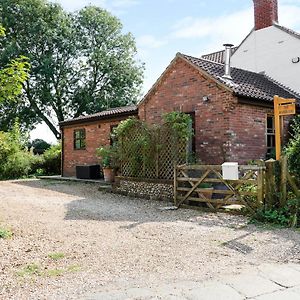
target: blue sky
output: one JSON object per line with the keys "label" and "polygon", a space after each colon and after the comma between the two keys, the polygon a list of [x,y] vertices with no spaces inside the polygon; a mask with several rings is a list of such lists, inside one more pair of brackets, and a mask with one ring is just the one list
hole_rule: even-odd
{"label": "blue sky", "polygon": [[[146,68],[143,89],[143,94],[149,89],[178,52],[197,56],[222,49],[224,43],[231,43],[238,45],[254,26],[253,0],[156,0],[56,0],[55,2],[60,3],[66,10],[73,11],[90,4],[105,8],[120,19],[124,27],[124,32],[131,32],[136,40],[138,51],[138,59],[145,63]],[[279,0],[279,23],[285,26],[300,32],[300,0]],[[43,138],[54,141],[50,133],[43,127]],[[32,138],[40,137],[41,125],[32,133]]]}

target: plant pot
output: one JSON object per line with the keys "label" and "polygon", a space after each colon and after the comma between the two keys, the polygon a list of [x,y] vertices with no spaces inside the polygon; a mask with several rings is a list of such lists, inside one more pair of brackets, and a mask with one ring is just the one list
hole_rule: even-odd
{"label": "plant pot", "polygon": [[208,191],[202,192],[200,193],[202,194],[204,194],[202,195],[208,199],[212,199],[212,196],[214,188],[210,187],[212,188],[202,188]]}
{"label": "plant pot", "polygon": [[111,168],[103,168],[104,180],[106,182],[112,182],[114,181],[115,173],[114,175],[114,170]]}

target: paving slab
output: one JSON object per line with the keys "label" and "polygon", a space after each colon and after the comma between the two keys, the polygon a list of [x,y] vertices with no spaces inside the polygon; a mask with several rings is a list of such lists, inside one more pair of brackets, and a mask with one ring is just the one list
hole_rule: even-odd
{"label": "paving slab", "polygon": [[299,294],[298,294],[294,292],[289,289],[285,289],[285,290],[278,291],[270,294],[262,295],[251,299],[256,300],[299,300]]}
{"label": "paving slab", "polygon": [[291,267],[286,265],[265,264],[260,266],[259,267],[260,275],[263,277],[273,281],[276,283],[285,287],[294,287],[292,286],[300,285],[300,272],[295,269]]}
{"label": "paving slab", "polygon": [[300,272],[300,264],[288,264],[286,265]]}
{"label": "paving slab", "polygon": [[278,285],[270,280],[262,277],[257,274],[243,274],[241,275],[234,276],[227,278],[226,278],[221,282],[228,284],[236,290],[242,294],[249,298],[252,297],[277,291],[284,288],[282,286]]}
{"label": "paving slab", "polygon": [[203,284],[201,287],[190,290],[185,292],[185,296],[190,300],[205,300],[203,299],[212,300],[243,300],[246,298],[241,295],[234,289],[228,285],[223,284],[219,282],[211,282],[208,284]]}
{"label": "paving slab", "polygon": [[298,294],[299,294],[299,300],[300,298],[300,286],[295,286],[297,287],[290,288],[289,290],[294,292]]}

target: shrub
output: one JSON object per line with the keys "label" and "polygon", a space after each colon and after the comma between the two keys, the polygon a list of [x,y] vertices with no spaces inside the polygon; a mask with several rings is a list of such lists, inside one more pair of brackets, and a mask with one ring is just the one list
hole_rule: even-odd
{"label": "shrub", "polygon": [[42,154],[51,147],[51,145],[42,139],[36,139],[29,143],[28,147],[33,149],[33,153],[36,154]]}
{"label": "shrub", "polygon": [[12,130],[8,132],[0,132],[0,179],[11,179],[18,178],[26,176],[30,173],[32,161],[34,160],[33,154],[28,152],[26,146],[28,140],[26,135],[21,134],[18,122],[16,122]]}
{"label": "shrub", "polygon": [[44,170],[45,174],[50,175],[54,175],[61,174],[61,144],[51,146],[48,150],[46,150],[42,156],[43,161],[40,167],[40,168]]}
{"label": "shrub", "polygon": [[299,116],[295,117],[293,121],[291,126],[292,132],[291,134],[292,136],[288,144],[285,149],[285,152],[288,157],[290,171],[295,174],[299,179],[300,175],[300,116],[298,115]]}
{"label": "shrub", "polygon": [[264,208],[257,210],[256,214],[253,216],[251,221],[254,222],[270,223],[275,224],[286,227],[299,227],[300,225],[300,212],[299,207],[300,199],[299,199],[293,198],[295,199],[290,199],[284,207],[280,208],[274,207],[271,209],[264,209]]}

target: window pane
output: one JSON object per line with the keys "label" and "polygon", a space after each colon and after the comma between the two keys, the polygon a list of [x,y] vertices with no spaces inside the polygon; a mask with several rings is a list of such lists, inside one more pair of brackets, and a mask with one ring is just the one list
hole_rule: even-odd
{"label": "window pane", "polygon": [[75,149],[80,149],[81,147],[81,143],[79,139],[75,141]]}

